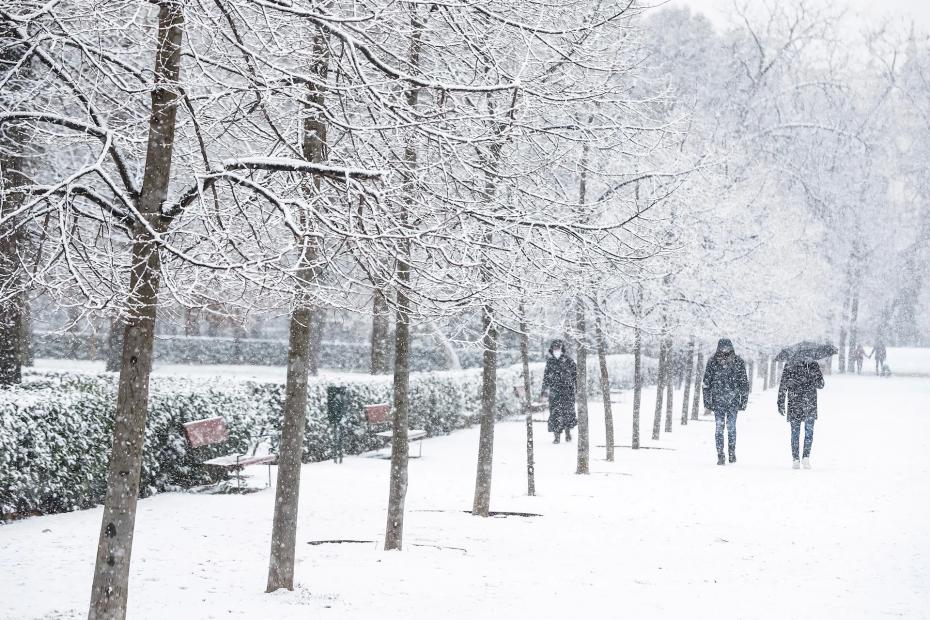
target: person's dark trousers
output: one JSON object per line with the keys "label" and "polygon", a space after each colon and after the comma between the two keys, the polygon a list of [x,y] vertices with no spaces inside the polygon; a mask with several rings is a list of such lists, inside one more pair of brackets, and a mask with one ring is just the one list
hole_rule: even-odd
{"label": "person's dark trousers", "polygon": [[[800,452],[800,430],[802,418],[790,419],[791,431],[791,441],[793,460],[797,461],[800,460],[799,454]],[[803,449],[803,458],[809,458],[813,440],[815,418],[811,417],[803,419],[805,430],[805,435]]]}
{"label": "person's dark trousers", "polygon": [[735,457],[736,435],[736,427],[737,409],[734,408],[730,409],[723,409],[715,411],[716,432],[715,434],[717,451],[719,460],[724,458],[724,427],[726,427],[727,435],[728,450],[732,461]]}

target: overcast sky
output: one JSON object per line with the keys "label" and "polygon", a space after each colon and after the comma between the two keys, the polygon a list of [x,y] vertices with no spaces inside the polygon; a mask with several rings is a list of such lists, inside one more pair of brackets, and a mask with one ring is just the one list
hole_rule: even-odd
{"label": "overcast sky", "polygon": [[[884,15],[889,15],[913,20],[918,26],[925,30],[930,30],[930,0],[833,0],[832,5],[836,6],[847,5],[853,13],[869,19],[880,18]],[[731,0],[670,0],[670,4],[688,5],[718,20],[732,5]],[[655,0],[656,5],[663,0]]]}

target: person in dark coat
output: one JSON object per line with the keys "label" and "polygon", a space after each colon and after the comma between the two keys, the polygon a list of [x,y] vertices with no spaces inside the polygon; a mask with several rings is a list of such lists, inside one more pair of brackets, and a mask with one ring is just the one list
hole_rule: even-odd
{"label": "person in dark coat", "polygon": [[874,346],[872,351],[869,355],[870,358],[874,356],[876,367],[876,375],[881,375],[885,362],[887,359],[887,348],[881,339],[879,339]]}
{"label": "person in dark coat", "polygon": [[707,363],[703,379],[703,397],[705,409],[714,412],[716,424],[715,434],[718,459],[718,465],[725,465],[724,452],[724,427],[726,427],[729,458],[730,463],[736,463],[736,420],[738,412],[746,409],[750,389],[745,363],[735,352],[731,341],[725,338],[719,340],[716,352]]}
{"label": "person in dark coat", "polygon": [[550,415],[548,421],[548,430],[554,434],[554,443],[559,443],[562,432],[564,431],[566,441],[571,441],[571,429],[577,425],[576,410],[576,363],[565,354],[562,340],[554,340],[551,345],[547,357],[543,380],[542,395],[548,394]]}
{"label": "person in dark coat", "polygon": [[[787,401],[787,418],[791,427],[791,443],[794,469],[799,469],[802,462],[805,469],[811,469],[809,458],[813,441],[814,425],[817,415],[817,390],[823,388],[825,384],[823,375],[818,363],[808,359],[790,360],[786,365],[781,376],[777,403],[779,412],[782,416],[786,416],[786,399]],[[805,429],[805,436],[803,448],[803,461],[801,461],[800,446],[800,428],[803,421]]]}

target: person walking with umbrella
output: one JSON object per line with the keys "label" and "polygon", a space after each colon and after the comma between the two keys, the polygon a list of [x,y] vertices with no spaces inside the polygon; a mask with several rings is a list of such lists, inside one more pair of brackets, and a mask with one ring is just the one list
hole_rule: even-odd
{"label": "person walking with umbrella", "polygon": [[560,443],[561,434],[564,430],[566,441],[571,441],[571,429],[577,425],[576,408],[576,363],[564,353],[564,344],[562,340],[554,340],[550,347],[546,362],[543,380],[542,395],[549,394],[549,409],[548,430],[554,434],[554,443]]}
{"label": "person walking with umbrella", "polygon": [[[799,469],[803,463],[804,469],[811,469],[809,458],[812,446],[815,422],[817,418],[818,405],[817,400],[817,390],[824,388],[825,382],[819,364],[809,356],[802,353],[790,359],[786,364],[780,380],[777,404],[780,415],[787,416],[791,430],[791,445],[794,469]],[[804,434],[803,453],[800,452],[800,432],[802,421],[804,425]]]}
{"label": "person walking with umbrella", "polygon": [[705,408],[714,413],[716,423],[715,436],[718,459],[717,466],[725,466],[724,449],[724,427],[727,431],[727,444],[730,463],[736,463],[736,420],[738,412],[746,409],[750,388],[744,360],[736,355],[731,340],[724,338],[719,340],[716,352],[707,363],[703,379],[703,396]]}

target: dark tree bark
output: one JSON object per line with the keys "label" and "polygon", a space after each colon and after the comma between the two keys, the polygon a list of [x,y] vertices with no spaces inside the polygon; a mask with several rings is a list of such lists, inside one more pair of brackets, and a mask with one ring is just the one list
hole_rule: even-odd
{"label": "dark tree bark", "polygon": [[525,306],[522,300],[519,307],[520,317],[520,336],[519,336],[525,398],[524,399],[526,430],[527,478],[527,496],[535,496],[535,472],[534,453],[533,416],[530,406],[532,399],[532,384],[529,365],[529,347],[528,326],[526,322]]}
{"label": "dark tree bark", "polygon": [[[161,265],[158,244],[144,225],[136,221],[132,230],[132,269],[130,279],[129,315],[126,319],[111,456],[108,467],[107,486],[88,616],[90,620],[120,620],[125,619],[128,599],[128,580],[139,486],[153,352],[155,322]],[[183,7],[181,3],[165,2],[160,7],[149,132],[142,188],[138,201],[138,211],[157,232],[163,232],[168,224],[160,214],[161,206],[167,198],[174,141],[183,30]]]}
{"label": "dark tree bark", "polygon": [[858,279],[853,285],[851,302],[848,334],[849,334],[847,365],[848,372],[852,373],[856,373],[856,366],[854,358],[858,344],[858,320],[860,300],[860,289]]}
{"label": "dark tree bark", "polygon": [[576,401],[578,425],[577,464],[576,474],[583,475],[589,475],[590,447],[587,384],[587,354],[585,310],[583,301],[579,298],[576,303],[577,353],[576,367],[577,371],[576,388]]}
{"label": "dark tree bark", "polygon": [[479,444],[475,491],[473,507],[473,514],[477,516],[488,517],[490,512],[496,402],[497,376],[497,330],[492,308],[485,305],[482,310],[482,325],[484,330],[483,343],[482,406],[480,421]]}
{"label": "dark tree bark", "polygon": [[673,421],[674,381],[675,365],[674,358],[675,354],[672,339],[668,338],[666,348],[666,377],[668,378],[666,382],[666,413],[665,432],[670,433],[673,429]]}
{"label": "dark tree bark", "polygon": [[851,296],[848,292],[844,297],[840,324],[838,348],[838,371],[841,375],[847,372],[847,360],[846,356],[847,336],[847,326],[849,314],[849,310],[851,301]]}
{"label": "dark tree bark", "polygon": [[[393,405],[391,466],[386,530],[384,550],[401,550],[403,545],[404,512],[409,470],[409,415],[410,331],[411,303],[409,290],[411,274],[411,245],[409,239],[404,238],[399,241],[396,262],[396,306]],[[410,208],[413,198],[415,174],[418,158],[417,146],[411,136],[406,144],[404,156],[404,173],[408,194],[398,218],[400,226],[405,229],[409,226]],[[422,48],[422,34],[425,24],[413,7],[411,16],[412,34],[409,51],[409,64],[413,67],[419,67]],[[407,105],[411,108],[418,106],[419,90],[415,87],[409,89],[406,94]]]}
{"label": "dark tree bark", "polygon": [[20,307],[21,312],[20,317],[20,326],[21,330],[20,339],[20,357],[21,365],[25,367],[30,367],[34,365],[34,349],[33,342],[32,313],[28,296],[25,292],[21,294]]}
{"label": "dark tree bark", "polygon": [[[308,289],[320,276],[318,262],[320,253],[319,242],[316,238],[306,240],[306,245],[298,261],[300,291],[290,319],[288,357],[282,430],[279,445],[278,463],[272,535],[266,591],[270,593],[280,589],[293,590],[300,483],[307,410],[309,374],[315,375],[318,364],[322,314],[314,305]],[[329,69],[329,53],[326,35],[321,33],[314,36],[313,45],[315,62],[311,70],[317,79],[307,85],[308,90],[303,125],[302,155],[308,162],[322,164],[327,158],[327,130],[322,111],[325,105],[325,86]],[[317,174],[312,180],[315,192],[319,192],[322,185],[322,178]],[[309,228],[310,224],[306,215],[302,213],[302,226]]]}
{"label": "dark tree bark", "polygon": [[311,330],[310,334],[311,342],[309,365],[309,372],[311,376],[318,376],[320,368],[323,336],[326,323],[326,313],[322,308],[315,307],[311,316]]}
{"label": "dark tree bark", "polygon": [[375,288],[373,292],[373,307],[371,341],[371,353],[370,374],[388,374],[390,370],[390,307],[387,296],[387,292],[381,288]]}
{"label": "dark tree bark", "polygon": [[111,372],[119,372],[120,368],[123,346],[123,338],[125,327],[124,322],[118,319],[111,319],[107,342],[105,364],[106,371]]}
{"label": "dark tree bark", "polygon": [[661,431],[661,426],[663,399],[663,393],[665,385],[666,355],[666,340],[661,338],[659,348],[659,357],[657,369],[656,384],[656,399],[654,420],[652,436],[652,440],[659,440]]}
{"label": "dark tree bark", "polygon": [[753,390],[755,365],[754,360],[750,359],[748,363],[747,373],[749,382],[749,388],[750,394]]}
{"label": "dark tree bark", "polygon": [[685,361],[684,376],[684,382],[682,398],[682,402],[681,425],[687,425],[689,419],[690,393],[694,372],[695,337],[691,337],[689,341],[688,349]]}
{"label": "dark tree bark", "polygon": [[768,357],[764,355],[760,357],[759,371],[763,381],[763,391],[767,391],[769,389],[768,370]]}
{"label": "dark tree bark", "polygon": [[642,363],[642,333],[638,324],[634,329],[634,362],[633,395],[632,434],[631,445],[632,449],[639,449],[640,445],[640,431],[641,401],[643,384]]}
{"label": "dark tree bark", "polygon": [[696,374],[694,382],[694,391],[692,404],[691,419],[694,420],[698,420],[700,415],[701,395],[703,387],[704,359],[704,353],[699,351],[696,364]]}
{"label": "dark tree bark", "polygon": [[607,362],[605,337],[603,332],[600,308],[595,308],[595,331],[600,374],[600,384],[602,395],[605,419],[606,451],[606,461],[614,462],[614,424],[610,394],[609,376]]}

